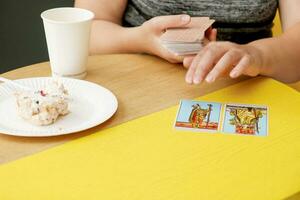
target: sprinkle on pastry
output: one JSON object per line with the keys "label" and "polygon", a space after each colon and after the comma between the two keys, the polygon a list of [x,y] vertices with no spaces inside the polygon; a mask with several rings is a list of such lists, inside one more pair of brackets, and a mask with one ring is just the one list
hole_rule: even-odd
{"label": "sprinkle on pastry", "polygon": [[41,97],[42,96],[46,96],[46,95],[43,90],[40,90]]}

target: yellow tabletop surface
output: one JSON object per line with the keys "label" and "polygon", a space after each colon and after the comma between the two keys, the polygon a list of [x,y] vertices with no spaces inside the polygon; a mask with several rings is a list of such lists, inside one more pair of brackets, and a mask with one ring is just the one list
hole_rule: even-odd
{"label": "yellow tabletop surface", "polygon": [[205,101],[232,102],[268,105],[269,109],[269,135],[264,137],[223,134],[201,133],[174,130],[173,125],[178,105],[113,127],[112,127],[37,154],[8,163],[0,166],[0,199],[29,199],[33,200],[60,199],[131,199],[167,200],[198,199],[257,199],[267,200],[282,199],[300,191],[300,125],[299,121],[300,107],[300,93],[289,87],[269,78],[257,78],[245,81],[197,99]]}

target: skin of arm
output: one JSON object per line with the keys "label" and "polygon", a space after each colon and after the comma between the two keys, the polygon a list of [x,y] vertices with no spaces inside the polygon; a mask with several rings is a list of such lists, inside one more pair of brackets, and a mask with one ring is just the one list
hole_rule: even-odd
{"label": "skin of arm", "polygon": [[[92,23],[90,45],[90,54],[113,53],[146,53],[158,56],[172,63],[183,62],[183,57],[177,56],[163,47],[160,42],[159,37],[167,28],[186,26],[190,21],[190,16],[186,15],[177,15],[161,16],[155,17],[145,22],[141,26],[135,27],[122,27],[122,20],[127,4],[127,0],[75,0],[75,7],[78,7],[90,10],[95,14],[95,18]],[[211,41],[216,40],[216,29],[210,29],[206,33],[207,38]]]}
{"label": "skin of arm", "polygon": [[263,75],[270,76],[275,78],[284,82],[295,82],[300,80],[300,55],[299,57],[300,49],[300,15],[299,11],[300,9],[300,1],[288,0],[280,0],[280,12],[282,27],[284,33],[280,36],[276,38],[272,38],[259,41],[255,41],[249,44],[258,48],[262,52],[262,56],[264,57],[262,65],[263,67],[261,73]]}
{"label": "skin of arm", "polygon": [[127,0],[116,0],[112,1],[98,0],[75,0],[75,7],[85,8],[91,11],[96,15],[92,23],[90,45],[90,54],[103,53],[137,53],[143,51],[138,47],[142,47],[138,43],[140,37],[139,28],[125,28],[121,26],[121,22],[123,14],[127,4]]}
{"label": "skin of arm", "polygon": [[192,59],[188,58],[184,60],[184,64],[188,69],[186,76],[186,81],[191,84],[198,84],[205,80],[210,83],[215,81],[218,77],[226,75],[235,78],[241,75],[256,76],[260,74],[271,77],[286,83],[295,82],[300,80],[300,11],[300,1],[290,0],[280,0],[279,2],[282,25],[284,32],[281,36],[265,39],[257,40],[245,45],[240,45],[229,42],[212,42],[200,51],[196,57]]}

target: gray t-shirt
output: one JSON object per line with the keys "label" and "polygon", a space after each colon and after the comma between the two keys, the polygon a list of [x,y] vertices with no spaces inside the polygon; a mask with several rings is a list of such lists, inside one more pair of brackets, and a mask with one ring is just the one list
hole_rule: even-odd
{"label": "gray t-shirt", "polygon": [[278,0],[129,0],[124,16],[124,25],[129,26],[139,26],[144,22],[156,16],[178,14],[188,14],[192,16],[208,16],[211,18],[216,20],[216,24],[212,25],[218,29],[218,40],[227,40],[240,43],[246,43],[258,39],[272,36],[271,30],[278,5]]}

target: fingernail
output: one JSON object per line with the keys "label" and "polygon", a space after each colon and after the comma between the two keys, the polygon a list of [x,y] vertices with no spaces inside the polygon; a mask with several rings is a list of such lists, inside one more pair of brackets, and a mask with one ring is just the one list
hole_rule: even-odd
{"label": "fingernail", "polygon": [[200,77],[195,77],[193,81],[194,84],[200,84],[202,80],[201,81]]}
{"label": "fingernail", "polygon": [[187,63],[186,59],[184,59],[182,65],[183,63],[183,65],[186,69],[188,66],[187,67]]}
{"label": "fingernail", "polygon": [[230,75],[232,78],[236,78],[238,74],[237,73],[236,71],[232,71],[230,74]]}
{"label": "fingernail", "polygon": [[195,78],[193,81],[194,84],[199,84],[200,82],[198,78]]}
{"label": "fingernail", "polygon": [[188,22],[190,20],[190,16],[188,15],[183,15],[182,14],[181,19],[183,22]]}
{"label": "fingernail", "polygon": [[186,77],[186,79],[185,79],[188,84],[192,84],[192,81],[190,77]]}
{"label": "fingernail", "polygon": [[207,76],[205,80],[209,83],[215,82],[214,81],[215,79],[211,76]]}

